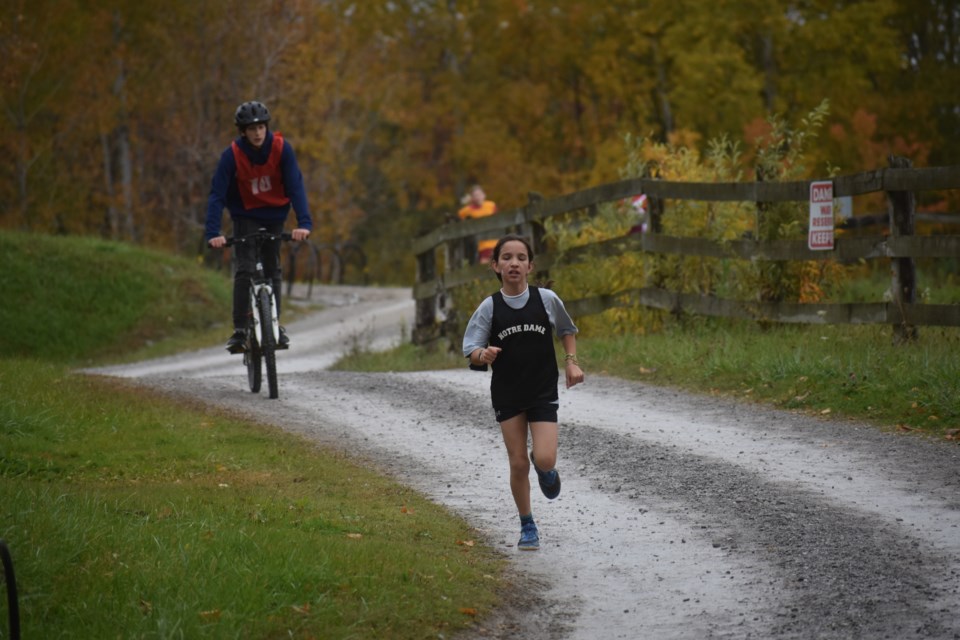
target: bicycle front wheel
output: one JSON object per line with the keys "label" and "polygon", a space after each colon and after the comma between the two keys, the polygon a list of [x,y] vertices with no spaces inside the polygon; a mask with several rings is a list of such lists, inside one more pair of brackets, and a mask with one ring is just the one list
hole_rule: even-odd
{"label": "bicycle front wheel", "polygon": [[265,289],[261,289],[258,302],[261,321],[262,334],[261,349],[266,367],[269,394],[269,398],[274,399],[278,398],[278,383],[276,365],[276,343],[273,328],[272,314],[273,294]]}
{"label": "bicycle front wheel", "polygon": [[256,336],[252,326],[248,331],[246,347],[244,354],[244,363],[247,369],[248,381],[249,387],[252,393],[259,393],[261,386],[261,381],[262,371],[260,346],[257,342]]}

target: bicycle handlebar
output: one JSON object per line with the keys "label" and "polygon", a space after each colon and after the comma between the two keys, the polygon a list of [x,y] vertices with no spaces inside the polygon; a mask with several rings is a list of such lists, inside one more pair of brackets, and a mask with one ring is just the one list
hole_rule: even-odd
{"label": "bicycle handlebar", "polygon": [[266,241],[279,239],[283,241],[292,241],[292,233],[285,232],[278,234],[270,233],[262,229],[242,237],[234,237],[228,238],[224,246],[227,247],[255,240],[262,240]]}

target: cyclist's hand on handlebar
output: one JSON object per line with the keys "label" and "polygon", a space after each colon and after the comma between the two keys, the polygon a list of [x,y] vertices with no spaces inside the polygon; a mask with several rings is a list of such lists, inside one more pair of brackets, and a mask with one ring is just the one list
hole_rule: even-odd
{"label": "cyclist's hand on handlebar", "polygon": [[208,241],[208,245],[212,248],[221,248],[225,246],[227,242],[225,236],[221,235],[216,237],[212,238]]}
{"label": "cyclist's hand on handlebar", "polygon": [[310,229],[298,228],[292,230],[291,236],[294,241],[302,241],[307,239],[310,234]]}

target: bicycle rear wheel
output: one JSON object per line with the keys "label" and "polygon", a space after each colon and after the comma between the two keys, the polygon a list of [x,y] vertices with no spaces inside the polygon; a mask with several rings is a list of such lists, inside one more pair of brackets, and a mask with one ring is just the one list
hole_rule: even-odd
{"label": "bicycle rear wheel", "polygon": [[255,333],[252,329],[248,329],[248,334],[244,356],[244,363],[247,369],[249,387],[252,393],[259,393],[261,386],[261,375],[262,370],[260,345],[257,342]]}
{"label": "bicycle rear wheel", "polygon": [[265,289],[261,289],[258,302],[261,321],[261,329],[262,341],[261,348],[266,367],[269,394],[269,398],[274,399],[278,398],[278,383],[276,365],[276,343],[273,331],[272,310],[272,293]]}

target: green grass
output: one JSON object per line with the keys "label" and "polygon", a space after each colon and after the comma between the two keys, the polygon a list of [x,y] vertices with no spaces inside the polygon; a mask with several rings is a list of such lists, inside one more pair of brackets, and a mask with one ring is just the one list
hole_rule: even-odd
{"label": "green grass", "polygon": [[475,535],[465,523],[412,491],[376,475],[339,454],[323,451],[296,437],[197,406],[189,406],[116,381],[72,374],[58,365],[8,359],[0,362],[0,536],[10,544],[16,565],[24,637],[45,638],[282,638],[426,638],[453,631],[493,606],[502,560],[483,545],[461,544]]}
{"label": "green grass", "polygon": [[208,329],[218,329],[220,334],[227,332],[232,291],[229,279],[183,259],[114,242],[85,238],[65,238],[0,232],[0,273],[4,273],[5,294],[11,303],[0,306],[0,326],[5,327],[0,349],[0,357],[28,357],[46,361],[76,364],[118,359],[172,337],[201,334]]}
{"label": "green grass", "polygon": [[[44,361],[83,365],[134,361],[217,344],[226,340],[231,330],[232,281],[227,274],[214,272],[186,259],[125,244],[89,238],[68,238],[6,232],[0,232],[0,269],[9,303],[0,306],[0,326],[5,327],[0,343],[0,357],[26,357]],[[289,322],[303,312],[296,304],[284,304],[284,319]]]}
{"label": "green grass", "polygon": [[960,427],[960,329],[921,328],[917,344],[893,346],[890,327],[836,326],[776,326],[762,331],[749,323],[697,320],[685,327],[643,336],[583,338],[580,349],[587,370],[705,393],[727,395],[832,417],[847,417],[866,421],[884,428],[905,427],[939,435]]}

